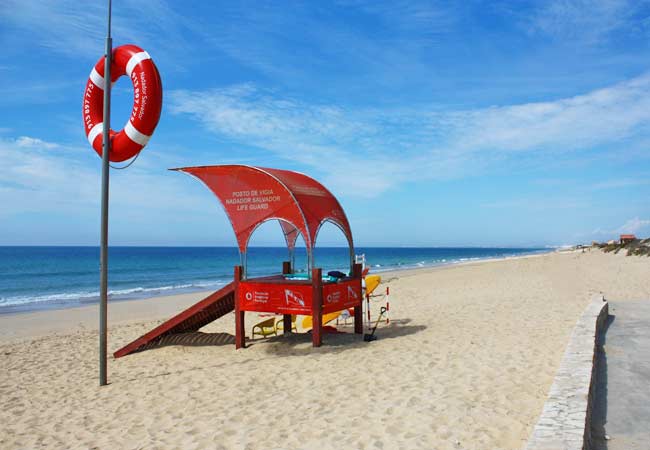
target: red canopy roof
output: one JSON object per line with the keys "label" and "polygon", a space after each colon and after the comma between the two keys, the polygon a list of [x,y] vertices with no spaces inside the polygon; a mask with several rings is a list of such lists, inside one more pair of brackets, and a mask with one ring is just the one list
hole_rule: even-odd
{"label": "red canopy roof", "polygon": [[317,234],[322,224],[328,221],[339,227],[347,238],[351,252],[353,248],[353,241],[349,223],[343,210],[337,199],[320,183],[304,174],[286,170],[263,168],[241,165],[220,165],[213,166],[190,167],[174,169],[191,175],[203,182],[217,197],[223,206],[235,233],[240,251],[245,254],[250,237],[259,225],[269,220],[279,220],[281,224],[289,249],[293,249],[299,232],[301,233],[310,254],[315,244]]}

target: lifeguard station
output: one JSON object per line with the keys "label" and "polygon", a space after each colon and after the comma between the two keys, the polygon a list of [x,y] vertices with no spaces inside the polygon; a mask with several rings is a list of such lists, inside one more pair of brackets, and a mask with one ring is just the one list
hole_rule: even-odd
{"label": "lifeguard station", "polygon": [[[284,333],[291,333],[291,315],[312,315],[312,344],[317,347],[322,344],[322,315],[354,307],[354,332],[363,334],[362,295],[362,269],[360,264],[355,264],[352,233],[346,216],[339,202],[322,184],[303,174],[291,171],[239,165],[219,165],[171,169],[186,173],[199,180],[212,191],[222,205],[235,233],[240,255],[240,264],[234,268],[234,281],[113,354],[119,357],[141,349],[167,335],[197,330],[234,309],[236,317],[235,344],[237,349],[245,347],[245,311],[283,314]],[[276,275],[254,278],[247,277],[247,250],[250,237],[261,224],[277,219],[284,235],[288,250],[288,260],[282,263],[282,272]],[[316,268],[314,249],[319,230],[326,221],[332,223],[342,231],[348,241],[350,269],[348,276],[337,279],[323,276],[321,268]],[[299,234],[304,239],[307,255],[307,274],[301,278],[294,273],[295,245]]]}

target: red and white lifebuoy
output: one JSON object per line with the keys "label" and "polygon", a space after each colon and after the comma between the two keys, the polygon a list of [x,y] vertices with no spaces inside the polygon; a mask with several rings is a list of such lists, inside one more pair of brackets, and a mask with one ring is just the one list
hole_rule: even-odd
{"label": "red and white lifebuoy", "polygon": [[[124,45],[113,49],[111,69],[111,82],[113,83],[121,76],[128,75],[132,82],[134,90],[134,99],[132,112],[128,121],[122,130],[118,132],[110,130],[112,145],[109,157],[110,161],[117,162],[124,161],[138,154],[148,142],[159,120],[162,107],[162,85],[159,73],[153,61],[148,53],[135,45]],[[105,83],[104,74],[105,57],[101,57],[91,72],[85,89],[83,105],[83,116],[85,132],[89,142],[98,154],[102,156],[103,110],[104,88]]]}

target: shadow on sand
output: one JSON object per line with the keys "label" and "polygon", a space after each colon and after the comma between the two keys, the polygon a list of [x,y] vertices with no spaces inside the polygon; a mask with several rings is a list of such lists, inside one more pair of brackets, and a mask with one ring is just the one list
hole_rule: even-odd
{"label": "shadow on sand", "polygon": [[[427,328],[423,325],[410,325],[411,319],[392,320],[390,325],[379,327],[376,332],[377,341],[371,342],[363,342],[363,335],[351,333],[352,327],[347,328],[351,332],[324,334],[322,347],[314,349],[311,344],[311,333],[293,333],[265,339],[247,340],[246,347],[253,347],[259,345],[259,349],[264,351],[268,356],[260,358],[260,352],[250,352],[250,357],[235,361],[206,361],[205,365],[194,367],[175,368],[171,370],[164,368],[159,373],[123,380],[129,382],[145,379],[152,379],[185,372],[209,370],[217,370],[234,366],[240,366],[244,367],[250,364],[258,364],[265,360],[276,361],[278,356],[304,356],[321,353],[339,353],[349,350],[366,347],[370,350],[384,339],[395,339],[415,334]],[[125,358],[133,358],[138,353],[148,350],[171,346],[231,346],[233,353],[235,338],[232,334],[224,333],[212,333],[193,332],[166,336],[155,342],[149,344]],[[246,355],[246,349],[242,350]]]}
{"label": "shadow on sand", "polygon": [[235,341],[235,336],[227,333],[215,333],[193,332],[186,333],[183,333],[167,335],[138,349],[136,353],[147,350],[169,346],[179,345],[180,346],[213,346],[234,345]]}
{"label": "shadow on sand", "polygon": [[[266,340],[267,344],[266,352],[276,356],[294,356],[307,355],[315,352],[324,353],[340,353],[348,350],[357,349],[361,347],[377,345],[376,342],[364,342],[363,338],[363,334],[354,334],[350,327],[348,331],[341,333],[324,333],[322,345],[319,349],[314,349],[311,344],[311,333],[303,333],[278,336]],[[390,325],[378,328],[375,334],[378,341],[389,339],[393,339],[415,334],[427,328],[425,325],[409,325],[410,319],[393,320]]]}
{"label": "shadow on sand", "polygon": [[[164,336],[160,339],[150,343],[139,349],[134,353],[171,346],[222,346],[235,344],[235,336],[228,333],[216,333],[190,332]],[[266,352],[278,355],[296,355],[307,354],[314,351],[311,345],[311,332],[305,333],[293,333],[285,335],[280,335],[269,338],[253,340],[247,339],[246,346],[250,347],[261,344],[268,347]],[[322,345],[318,352],[339,352],[360,347],[366,345],[373,344],[363,341],[363,335],[354,334],[349,325],[346,332],[336,333],[324,333]],[[391,321],[391,325],[379,327],[375,334],[378,340],[393,339],[414,334],[428,328],[423,325],[409,325],[411,319],[398,319]]]}
{"label": "shadow on sand", "polygon": [[608,395],[608,380],[607,355],[604,347],[606,343],[606,334],[608,329],[615,319],[615,315],[609,315],[604,328],[598,336],[596,360],[596,384],[591,414],[591,444],[590,448],[593,450],[607,450],[608,447],[606,438],[605,425],[607,423]]}

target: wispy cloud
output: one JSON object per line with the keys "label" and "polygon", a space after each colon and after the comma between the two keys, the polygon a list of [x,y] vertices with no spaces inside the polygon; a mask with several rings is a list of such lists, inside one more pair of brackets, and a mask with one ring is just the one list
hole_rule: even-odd
{"label": "wispy cloud", "polygon": [[50,80],[46,81],[40,80],[37,82],[31,82],[19,85],[18,86],[13,83],[8,83],[0,88],[0,103],[12,105],[23,105],[27,103],[31,105],[39,105],[55,103],[59,103],[66,98],[66,93],[73,89],[78,89],[79,80]]}
{"label": "wispy cloud", "polygon": [[576,198],[568,198],[559,196],[554,198],[521,198],[491,202],[482,204],[481,207],[485,208],[496,209],[515,210],[544,211],[572,210],[590,208],[591,204],[583,200]]}
{"label": "wispy cloud", "polygon": [[[297,100],[277,97],[270,92],[262,92],[249,85],[241,85],[223,89],[215,89],[205,92],[175,91],[170,93],[172,114],[188,114],[199,120],[209,131],[269,151],[282,158],[317,168],[336,167],[359,167],[368,159],[385,167],[394,166],[392,156],[377,153],[372,156],[368,145],[377,140],[371,136],[379,132],[379,127],[370,121],[362,119],[355,113],[342,108],[326,105],[307,105]],[[350,182],[349,188],[373,189],[380,192],[389,187],[392,182],[380,176],[367,181]],[[331,181],[336,182],[338,177],[337,173],[325,170]],[[356,147],[357,151],[350,151]]]}
{"label": "wispy cloud", "polygon": [[456,146],[468,151],[491,148],[499,152],[514,152],[541,149],[560,153],[576,149],[586,148],[619,140],[635,133],[648,131],[650,115],[650,74],[645,74],[636,78],[582,95],[550,102],[542,102],[491,108],[474,111],[465,111],[452,115]]}
{"label": "wispy cloud", "polygon": [[[537,162],[551,162],[559,156],[579,158],[595,150],[623,155],[625,147],[618,148],[630,137],[647,135],[650,131],[650,73],[633,79],[581,95],[554,101],[445,112],[434,109],[357,109],[321,104],[310,104],[270,91],[261,90],[250,84],[203,91],[176,90],[170,93],[171,113],[188,114],[214,133],[244,144],[262,148],[282,158],[306,164],[322,172],[341,189],[348,185],[376,194],[406,181],[453,178],[486,171],[506,165],[516,165],[532,158]],[[345,173],[340,167],[371,167],[376,176],[361,182],[355,172]]]}
{"label": "wispy cloud", "polygon": [[23,136],[16,139],[0,138],[0,156],[3,161],[3,169],[0,173],[0,201],[3,205],[0,215],[7,216],[17,213],[47,211],[55,211],[60,208],[67,209],[71,201],[76,205],[83,205],[94,201],[96,190],[96,176],[74,158],[69,158],[70,151],[64,149],[58,144],[27,136]]}
{"label": "wispy cloud", "polygon": [[16,146],[23,148],[34,148],[51,149],[59,147],[59,145],[55,143],[44,141],[40,139],[26,136],[21,136],[15,140]]}
{"label": "wispy cloud", "polygon": [[615,231],[618,233],[638,233],[644,230],[650,232],[650,219],[640,219],[639,217],[635,217],[629,220]]}
{"label": "wispy cloud", "polygon": [[429,34],[437,34],[449,32],[458,20],[458,11],[453,4],[447,5],[437,1],[430,1],[414,2],[406,0],[397,0],[386,3],[364,0],[343,0],[338,3],[346,7],[354,8],[381,19],[386,25],[392,28],[409,32],[420,29]]}
{"label": "wispy cloud", "polygon": [[650,175],[645,175],[645,177],[641,176],[638,178],[631,178],[623,177],[616,179],[611,179],[596,183],[590,187],[594,190],[602,190],[621,189],[639,186],[650,185]]}
{"label": "wispy cloud", "polygon": [[[429,60],[422,51],[440,40],[440,36],[449,32],[455,21],[455,9],[436,2],[374,2],[362,0],[344,0],[323,5],[316,2],[293,2],[291,7],[274,7],[274,2],[260,2],[253,8],[246,4],[231,2],[220,4],[209,25],[200,23],[194,25],[194,30],[217,57],[232,61],[254,72],[274,79],[282,85],[313,83],[314,73],[318,71],[318,77],[331,80],[346,79],[346,85],[337,87],[337,91],[344,88],[352,92],[368,83],[385,85],[406,84],[403,76],[404,72],[416,73],[421,80],[430,79]],[[324,90],[333,90],[329,84],[322,84]]]}
{"label": "wispy cloud", "polygon": [[650,235],[650,219],[641,219],[637,216],[628,220],[619,227],[612,229],[597,228],[591,232],[591,236],[595,237],[618,238],[618,235],[627,233],[636,234],[642,234],[646,236]]}
{"label": "wispy cloud", "polygon": [[644,0],[555,0],[548,2],[542,2],[542,6],[527,20],[527,25],[531,27],[531,31],[541,33],[570,42],[576,42],[590,45],[599,44],[613,37],[614,33],[636,34],[646,33],[648,29],[640,28],[643,24],[647,23],[648,13],[645,9],[649,3]]}
{"label": "wispy cloud", "polygon": [[[94,213],[99,204],[100,175],[98,158],[90,159],[92,152],[89,148],[77,148],[62,144],[45,141],[35,137],[23,136],[17,138],[0,138],[0,157],[3,162],[3,169],[0,173],[0,217],[9,217],[15,214],[34,213],[45,215],[66,213],[76,217],[82,216],[90,211]],[[125,171],[112,171],[114,181],[111,186],[111,209],[124,211],[131,217],[160,213],[169,210],[171,204],[179,214],[197,213],[206,209],[206,203],[192,194],[192,186],[180,177],[172,175],[159,167],[151,168],[141,162]]]}
{"label": "wispy cloud", "polygon": [[[4,0],[0,11],[0,18],[6,23],[23,32],[28,33],[31,42],[57,53],[75,57],[80,55],[101,57],[106,30],[107,8],[105,2],[81,2],[70,0]],[[187,46],[185,38],[180,31],[187,23],[186,19],[175,11],[163,0],[154,0],[144,3],[133,0],[120,1],[119,8],[114,7],[112,24],[114,36],[119,36],[120,42],[136,42],[143,47],[154,41],[162,45],[167,49],[181,49]],[[5,30],[3,40],[23,39],[19,37],[13,38]],[[143,26],[143,20],[146,16],[146,26]]]}

